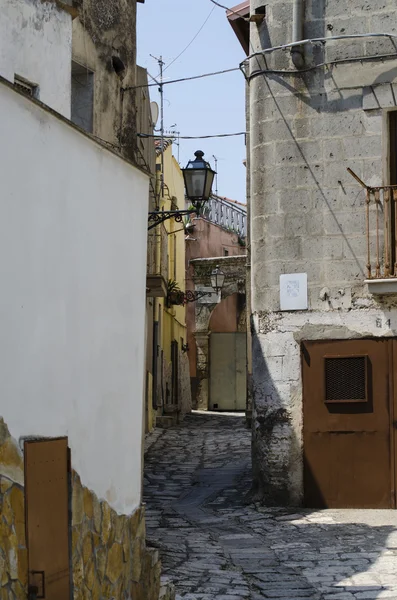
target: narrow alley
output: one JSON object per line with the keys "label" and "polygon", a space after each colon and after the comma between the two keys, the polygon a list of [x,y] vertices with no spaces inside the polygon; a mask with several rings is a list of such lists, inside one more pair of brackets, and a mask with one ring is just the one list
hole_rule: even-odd
{"label": "narrow alley", "polygon": [[148,544],[160,550],[164,573],[175,584],[178,600],[259,600],[263,598],[281,599],[354,600],[397,599],[397,522],[395,510],[337,510],[315,511],[307,509],[266,508],[249,502],[250,478],[250,452],[251,436],[242,416],[194,413],[186,417],[184,424],[165,430],[157,429],[146,439],[144,497],[147,507],[147,526]]}

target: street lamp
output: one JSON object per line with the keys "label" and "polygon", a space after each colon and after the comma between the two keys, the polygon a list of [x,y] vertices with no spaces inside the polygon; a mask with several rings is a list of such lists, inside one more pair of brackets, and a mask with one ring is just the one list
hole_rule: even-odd
{"label": "street lamp", "polygon": [[221,290],[223,286],[225,278],[225,275],[218,265],[213,271],[212,269],[211,278],[211,283],[212,287],[215,291],[218,294]]}
{"label": "street lamp", "polygon": [[187,198],[189,199],[195,208],[199,209],[210,198],[214,177],[216,172],[212,170],[210,164],[203,159],[204,153],[199,150],[194,153],[196,158],[192,161],[189,161],[185,169],[182,169],[185,185]]}
{"label": "street lamp", "polygon": [[199,213],[204,203],[208,201],[211,194],[213,181],[216,172],[212,170],[210,164],[203,159],[204,153],[199,150],[195,152],[195,159],[188,162],[187,166],[182,170],[186,191],[186,196],[190,201],[194,208],[193,209],[175,210],[166,211],[162,210],[149,212],[149,223],[148,228],[149,230],[168,219],[174,218],[176,222],[182,223],[183,217],[195,213]]}

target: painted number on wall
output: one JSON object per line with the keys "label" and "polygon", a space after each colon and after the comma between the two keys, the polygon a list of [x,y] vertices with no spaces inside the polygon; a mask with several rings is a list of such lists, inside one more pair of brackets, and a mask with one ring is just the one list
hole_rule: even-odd
{"label": "painted number on wall", "polygon": [[383,319],[381,318],[377,318],[376,321],[376,326],[377,328],[381,328],[386,327],[390,329],[391,327],[391,321],[390,319],[383,321]]}

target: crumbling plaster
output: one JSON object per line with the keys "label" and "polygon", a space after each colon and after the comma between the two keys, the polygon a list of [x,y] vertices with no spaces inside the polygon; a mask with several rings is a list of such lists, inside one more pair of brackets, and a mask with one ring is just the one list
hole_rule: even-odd
{"label": "crumbling plaster", "polygon": [[71,89],[72,17],[65,11],[59,8],[54,2],[38,0],[3,0],[1,7],[0,32],[0,75],[13,84],[15,74],[38,86],[37,97],[44,103],[67,118],[70,118]]}
{"label": "crumbling plaster", "polygon": [[[122,90],[126,88],[133,88],[137,83],[136,60],[136,0],[77,0],[76,5],[80,16],[73,21],[73,60],[79,64],[90,69],[94,74],[94,101],[93,134],[116,146],[129,160],[135,160],[136,144],[136,106],[134,89]],[[122,63],[126,69],[116,72],[113,58]]]}

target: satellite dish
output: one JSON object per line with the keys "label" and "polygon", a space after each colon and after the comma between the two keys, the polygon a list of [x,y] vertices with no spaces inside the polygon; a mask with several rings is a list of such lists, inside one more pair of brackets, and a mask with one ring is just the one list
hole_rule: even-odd
{"label": "satellite dish", "polygon": [[157,123],[159,115],[159,108],[158,104],[154,101],[153,100],[150,104],[151,114],[153,125],[155,127]]}

